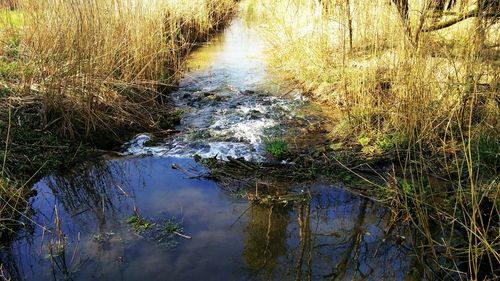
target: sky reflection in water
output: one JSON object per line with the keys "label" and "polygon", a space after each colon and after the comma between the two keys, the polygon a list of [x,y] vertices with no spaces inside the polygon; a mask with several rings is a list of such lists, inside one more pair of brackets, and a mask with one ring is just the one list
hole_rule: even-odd
{"label": "sky reflection in water", "polygon": [[[39,224],[47,226],[51,233],[35,226],[33,235],[28,233],[13,244],[12,248],[3,250],[1,257],[5,267],[13,276],[25,280],[61,280],[65,275],[74,280],[352,280],[401,280],[408,274],[414,261],[409,255],[408,242],[401,246],[399,236],[394,233],[386,235],[389,225],[388,211],[372,202],[337,188],[323,185],[310,185],[312,196],[310,202],[285,206],[264,206],[248,202],[224,191],[215,182],[192,177],[205,173],[205,169],[190,159],[148,157],[90,163],[64,177],[55,176],[47,177],[35,186],[40,191],[34,202],[36,213],[33,219]],[[152,221],[173,218],[182,223],[183,232],[193,238],[187,239],[176,236],[173,247],[164,247],[152,239],[138,236],[125,221],[133,214],[135,205],[141,215]],[[55,207],[58,213],[65,246],[60,256],[48,257],[49,247],[58,240]],[[172,164],[183,168],[173,170]]]}

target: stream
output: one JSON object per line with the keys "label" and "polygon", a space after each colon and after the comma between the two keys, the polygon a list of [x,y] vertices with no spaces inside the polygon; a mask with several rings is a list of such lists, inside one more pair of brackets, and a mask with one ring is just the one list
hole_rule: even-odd
{"label": "stream", "polygon": [[199,159],[216,158],[224,161],[239,158],[256,163],[281,163],[266,153],[265,144],[267,140],[286,138],[293,150],[303,150],[327,140],[328,120],[315,105],[302,97],[299,91],[270,73],[263,56],[264,46],[257,33],[238,19],[208,44],[194,51],[187,64],[188,69],[178,88],[171,94],[174,105],[182,111],[182,118],[174,136],[164,140],[154,140],[147,134],[138,135],[123,147],[122,156],[85,163],[67,173],[49,175],[36,184],[37,195],[31,199],[31,212],[25,215],[27,225],[12,244],[0,247],[0,262],[13,280],[409,280],[418,272],[417,259],[413,255],[412,242],[405,228],[394,223],[389,209],[375,202],[348,191],[339,183],[323,182],[275,182],[276,188],[285,189],[303,200],[268,204],[248,200],[243,194],[259,190],[233,192],[208,177],[210,170]]}

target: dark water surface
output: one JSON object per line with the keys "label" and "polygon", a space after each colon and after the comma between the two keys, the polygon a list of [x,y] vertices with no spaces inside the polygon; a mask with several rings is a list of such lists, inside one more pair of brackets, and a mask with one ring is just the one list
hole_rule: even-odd
{"label": "dark water surface", "polygon": [[[195,177],[206,173],[205,169],[190,159],[147,157],[91,163],[65,177],[49,177],[37,184],[38,194],[34,201],[34,222],[47,227],[45,231],[35,226],[32,233],[27,233],[9,249],[4,249],[5,267],[22,280],[64,280],[65,276],[73,280],[332,280],[403,280],[410,270],[413,262],[408,249],[409,245],[394,229],[390,230],[389,211],[365,199],[332,186],[318,184],[295,186],[297,190],[309,187],[312,197],[310,201],[282,206],[266,206],[248,202],[235,195],[225,192],[214,182]],[[134,206],[146,220],[160,224],[166,218],[182,224],[182,233],[193,238],[189,239],[174,235],[162,241],[147,231],[136,231],[127,221],[134,212]]]}
{"label": "dark water surface", "polygon": [[[302,98],[296,90],[285,87],[268,72],[260,39],[240,21],[236,21],[226,32],[193,54],[188,65],[190,70],[172,95],[174,103],[184,111],[177,136],[146,146],[147,135],[138,136],[123,149],[128,157],[87,163],[62,176],[48,176],[35,185],[38,195],[32,199],[32,213],[25,213],[27,225],[13,244],[0,248],[1,273],[8,274],[15,280],[403,280],[412,275],[415,259],[411,254],[411,242],[397,225],[392,224],[389,209],[330,184],[283,182],[276,184],[288,192],[311,195],[310,200],[271,206],[248,201],[243,195],[254,190],[226,191],[227,186],[202,177],[209,171],[192,159],[194,155],[224,159],[240,157],[257,162],[269,161],[263,146],[265,139],[286,136],[294,144],[320,142],[323,136],[314,131],[316,127],[326,125],[320,111],[307,109],[314,106]],[[142,222],[130,223],[138,214]]]}

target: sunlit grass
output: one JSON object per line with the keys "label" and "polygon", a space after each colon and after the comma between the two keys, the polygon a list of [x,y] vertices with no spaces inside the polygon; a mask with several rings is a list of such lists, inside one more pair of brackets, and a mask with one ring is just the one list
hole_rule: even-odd
{"label": "sunlit grass", "polygon": [[18,10],[2,9],[0,9],[0,28],[12,28],[16,29],[21,27],[23,25],[24,21],[24,16],[22,12]]}
{"label": "sunlit grass", "polygon": [[97,130],[103,131],[111,137],[121,135],[120,130],[128,130],[133,126],[146,129],[154,129],[160,122],[154,114],[156,96],[163,90],[176,84],[182,70],[184,59],[196,43],[206,40],[224,24],[229,21],[234,12],[235,3],[231,0],[196,0],[192,1],[154,0],[150,1],[134,0],[98,0],[77,2],[66,0],[19,0],[19,11],[6,12],[12,20],[12,25],[23,25],[15,37],[19,42],[20,63],[30,67],[22,67],[31,71],[23,73],[19,87],[26,94],[37,94],[43,99],[46,124],[56,125],[61,135],[68,137],[87,136]]}
{"label": "sunlit grass", "polygon": [[[433,8],[429,1],[410,1],[408,27],[403,21],[394,4],[389,1],[337,1],[263,0],[247,3],[248,16],[262,20],[261,31],[267,42],[269,58],[276,71],[296,82],[318,100],[327,103],[341,113],[331,137],[363,146],[363,153],[371,155],[392,150],[396,151],[405,176],[411,179],[412,193],[408,193],[408,185],[395,184],[400,195],[399,207],[406,209],[411,219],[431,245],[439,247],[429,228],[435,221],[443,225],[443,233],[459,227],[462,231],[464,244],[453,252],[459,263],[466,259],[469,266],[455,264],[455,270],[466,272],[473,279],[488,271],[482,268],[499,261],[499,254],[494,245],[498,228],[492,222],[498,219],[498,206],[489,207],[493,215],[480,220],[477,214],[486,208],[479,205],[497,199],[500,187],[496,184],[496,196],[491,191],[491,177],[498,171],[497,158],[486,139],[499,139],[500,105],[498,98],[500,65],[498,61],[499,24],[486,17],[482,22],[473,17],[447,28],[432,32],[422,32],[424,28],[445,21],[476,8],[477,1],[459,1],[443,18],[432,18]],[[449,180],[453,187],[444,191],[442,185],[428,183],[427,176],[434,173]],[[439,202],[427,203],[435,196],[455,202],[449,209],[443,209]],[[439,215],[433,218],[426,215],[437,210]],[[449,237],[448,243],[457,242],[457,237]]]}

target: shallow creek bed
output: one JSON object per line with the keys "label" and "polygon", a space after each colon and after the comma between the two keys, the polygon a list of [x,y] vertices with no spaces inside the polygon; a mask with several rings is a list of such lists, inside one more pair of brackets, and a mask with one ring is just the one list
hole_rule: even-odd
{"label": "shallow creek bed", "polygon": [[404,227],[395,224],[390,210],[371,200],[346,190],[341,184],[319,179],[315,169],[304,168],[293,155],[306,155],[311,148],[323,145],[328,138],[328,120],[295,89],[268,73],[266,62],[262,60],[262,44],[256,33],[236,20],[228,29],[209,44],[194,52],[188,64],[189,71],[171,96],[181,118],[175,135],[166,139],[157,139],[146,134],[137,136],[125,145],[118,158],[110,156],[102,160],[85,163],[67,173],[49,175],[36,184],[37,196],[32,198],[30,213],[24,214],[27,226],[10,245],[0,248],[0,275],[15,280],[238,280],[404,280],[419,277],[420,265],[412,250],[412,240]]}

